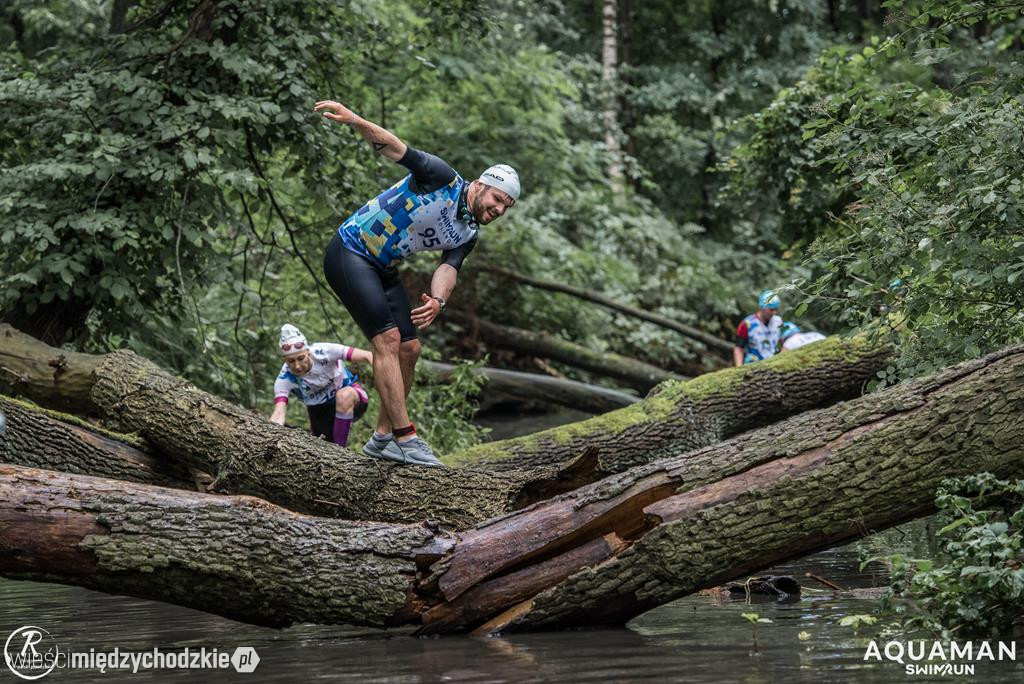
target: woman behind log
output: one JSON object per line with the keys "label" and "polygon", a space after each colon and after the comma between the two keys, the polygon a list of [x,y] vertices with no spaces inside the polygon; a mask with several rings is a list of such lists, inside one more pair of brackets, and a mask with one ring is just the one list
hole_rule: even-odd
{"label": "woman behind log", "polygon": [[357,377],[346,368],[345,361],[373,363],[372,353],[366,350],[340,344],[322,343],[308,344],[303,334],[294,325],[286,324],[281,329],[279,350],[284,362],[274,386],[275,404],[270,421],[284,425],[289,395],[295,393],[306,406],[312,434],[342,446],[347,446],[351,424],[365,413],[369,400],[366,390],[356,381]]}

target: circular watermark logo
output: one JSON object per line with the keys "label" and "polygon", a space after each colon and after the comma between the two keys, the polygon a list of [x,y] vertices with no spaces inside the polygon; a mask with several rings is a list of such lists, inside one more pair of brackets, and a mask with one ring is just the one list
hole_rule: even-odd
{"label": "circular watermark logo", "polygon": [[60,651],[53,637],[44,629],[34,626],[23,626],[13,631],[5,642],[4,655],[6,666],[17,676],[26,680],[36,680],[48,675],[57,665]]}

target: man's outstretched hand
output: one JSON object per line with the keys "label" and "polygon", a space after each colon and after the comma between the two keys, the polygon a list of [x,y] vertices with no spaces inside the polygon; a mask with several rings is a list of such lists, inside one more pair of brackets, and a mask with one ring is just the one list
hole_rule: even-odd
{"label": "man's outstretched hand", "polygon": [[353,124],[358,118],[352,111],[340,103],[330,100],[324,100],[316,103],[313,111],[322,111],[324,117],[336,122],[344,124]]}
{"label": "man's outstretched hand", "polygon": [[421,297],[423,305],[412,310],[411,313],[411,319],[418,329],[423,329],[430,325],[440,312],[441,306],[437,300],[424,293]]}

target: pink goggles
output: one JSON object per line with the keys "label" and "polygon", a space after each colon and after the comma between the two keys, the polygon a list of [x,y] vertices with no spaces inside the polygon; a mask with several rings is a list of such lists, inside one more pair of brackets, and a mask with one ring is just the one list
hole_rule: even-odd
{"label": "pink goggles", "polygon": [[281,351],[286,352],[290,351],[293,349],[297,351],[302,349],[306,346],[305,342],[300,341],[293,343],[285,343],[281,344]]}

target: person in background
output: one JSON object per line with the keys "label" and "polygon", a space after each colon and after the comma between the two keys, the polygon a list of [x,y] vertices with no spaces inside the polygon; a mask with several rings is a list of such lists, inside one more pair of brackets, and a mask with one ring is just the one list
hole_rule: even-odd
{"label": "person in background", "polygon": [[781,347],[779,353],[788,350],[793,350],[824,339],[827,337],[819,332],[810,331],[804,333],[794,322],[784,322],[780,334]]}
{"label": "person in background", "polygon": [[778,314],[781,302],[777,294],[771,290],[764,290],[758,297],[759,310],[743,319],[737,329],[733,354],[734,366],[739,367],[745,364],[767,359],[775,354],[779,344],[782,319]]}
{"label": "person in background", "polygon": [[368,394],[346,367],[346,361],[373,363],[372,352],[340,344],[324,343],[308,344],[303,334],[294,325],[284,324],[281,329],[278,351],[285,362],[274,384],[275,403],[270,421],[284,425],[289,395],[294,393],[306,405],[312,434],[342,446],[347,446],[351,424],[365,413],[369,402]]}

